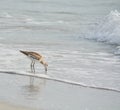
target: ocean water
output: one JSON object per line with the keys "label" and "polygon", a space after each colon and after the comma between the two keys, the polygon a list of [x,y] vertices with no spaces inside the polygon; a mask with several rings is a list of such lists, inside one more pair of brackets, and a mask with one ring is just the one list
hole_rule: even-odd
{"label": "ocean water", "polygon": [[[111,89],[115,90],[120,91],[120,1],[118,0],[81,0],[26,0],[7,0],[3,1],[0,1],[0,52],[1,50],[0,59],[0,71],[30,71],[30,60],[25,56],[18,51],[21,50],[35,51],[45,56],[45,59],[48,63],[48,70],[47,74],[53,77],[59,78],[80,83],[85,85],[94,87]],[[44,67],[37,62],[35,66],[37,74],[44,74]],[[6,80],[10,78],[6,76]]]}

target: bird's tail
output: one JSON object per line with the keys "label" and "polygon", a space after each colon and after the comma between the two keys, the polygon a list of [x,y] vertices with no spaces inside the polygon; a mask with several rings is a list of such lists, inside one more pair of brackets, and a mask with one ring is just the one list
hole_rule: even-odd
{"label": "bird's tail", "polygon": [[28,53],[29,52],[25,51],[20,50],[20,52],[26,55],[28,55]]}

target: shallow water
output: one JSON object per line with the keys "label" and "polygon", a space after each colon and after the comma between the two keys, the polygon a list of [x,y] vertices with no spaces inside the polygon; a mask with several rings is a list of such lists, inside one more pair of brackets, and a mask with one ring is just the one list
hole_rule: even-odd
{"label": "shallow water", "polygon": [[[50,0],[52,1],[44,0],[7,0],[5,1],[0,1],[0,48],[1,52],[0,57],[0,70],[15,71],[30,71],[30,60],[25,56],[20,53],[19,50],[25,50],[36,51],[44,55],[46,60],[49,64],[48,69],[48,75],[58,78],[64,79],[77,82],[88,86],[101,87],[120,91],[120,55],[120,8],[120,4],[119,0],[106,0],[108,1],[100,0],[91,1],[87,0],[86,1],[76,0],[65,0],[67,1],[59,0]],[[36,62],[36,72],[43,74],[44,70],[43,66]],[[6,81],[8,80],[10,76],[6,76]],[[19,92],[15,90],[14,89],[13,93]],[[19,84],[18,88],[22,89]],[[25,84],[25,79],[22,83]],[[20,94],[23,93],[19,90]],[[34,94],[33,99],[34,101]]]}

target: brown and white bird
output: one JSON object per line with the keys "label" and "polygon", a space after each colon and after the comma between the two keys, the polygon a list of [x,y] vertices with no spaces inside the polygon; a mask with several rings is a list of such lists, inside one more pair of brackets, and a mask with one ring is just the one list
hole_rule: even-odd
{"label": "brown and white bird", "polygon": [[46,71],[47,71],[47,67],[48,65],[44,60],[43,56],[36,52],[28,51],[24,51],[20,50],[20,52],[24,54],[30,58],[31,60],[32,61],[30,67],[31,65],[31,72],[34,72],[35,74],[35,67],[34,69],[35,61],[38,61],[44,66],[45,70]]}

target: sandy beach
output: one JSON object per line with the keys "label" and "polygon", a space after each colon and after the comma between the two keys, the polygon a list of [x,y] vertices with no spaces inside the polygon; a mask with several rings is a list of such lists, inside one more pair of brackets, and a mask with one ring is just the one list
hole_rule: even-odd
{"label": "sandy beach", "polygon": [[31,109],[26,107],[22,107],[9,104],[4,102],[0,102],[0,110],[34,110],[36,109]]}

